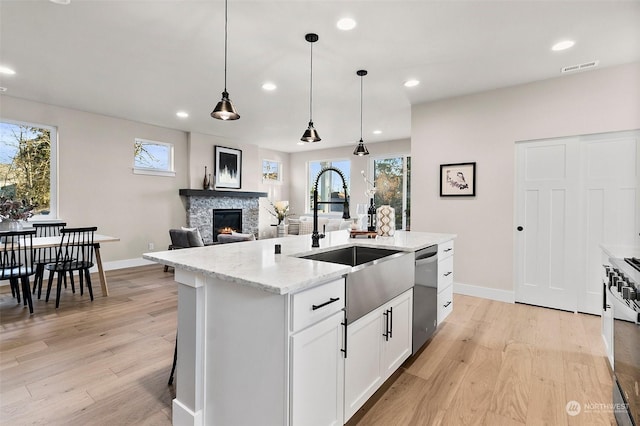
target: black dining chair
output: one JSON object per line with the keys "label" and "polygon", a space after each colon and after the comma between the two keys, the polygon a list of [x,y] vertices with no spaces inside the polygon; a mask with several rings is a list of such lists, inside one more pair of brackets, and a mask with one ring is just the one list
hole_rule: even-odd
{"label": "black dining chair", "polygon": [[[35,266],[35,272],[32,293],[36,294],[36,288],[38,292],[37,296],[40,300],[44,273],[45,265],[56,261],[56,246],[51,247],[41,248],[34,249],[35,258],[34,262]],[[32,225],[35,230],[35,237],[53,237],[60,236],[60,230],[67,226],[65,222],[44,222],[38,223],[32,223]],[[66,278],[64,282],[66,288]]]}
{"label": "black dining chair", "polygon": [[61,240],[60,244],[57,248],[54,262],[45,265],[45,269],[49,271],[47,291],[45,300],[48,302],[50,295],[54,274],[58,273],[57,282],[56,307],[58,309],[62,288],[63,280],[66,274],[70,273],[71,284],[73,289],[73,273],[77,271],[79,276],[79,284],[81,296],[83,293],[83,289],[85,281],[90,296],[90,300],[94,300],[89,269],[94,266],[94,234],[98,227],[85,227],[81,228],[64,228],[60,230]]}
{"label": "black dining chair", "polygon": [[33,304],[31,296],[29,281],[29,276],[34,275],[33,260],[33,237],[35,234],[35,230],[0,232],[0,281],[9,280],[13,292],[20,304],[20,285],[22,289],[24,304],[28,305],[30,313],[33,314]]}

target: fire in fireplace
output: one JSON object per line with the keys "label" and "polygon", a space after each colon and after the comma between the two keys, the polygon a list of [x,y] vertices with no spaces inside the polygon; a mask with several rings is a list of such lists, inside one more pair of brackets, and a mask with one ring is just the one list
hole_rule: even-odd
{"label": "fire in fireplace", "polygon": [[220,234],[228,234],[234,232],[242,232],[242,209],[213,209],[213,241],[217,241],[217,236]]}

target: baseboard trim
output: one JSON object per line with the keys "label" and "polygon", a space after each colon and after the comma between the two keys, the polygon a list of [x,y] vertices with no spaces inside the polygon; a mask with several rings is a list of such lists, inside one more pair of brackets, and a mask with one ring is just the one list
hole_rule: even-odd
{"label": "baseboard trim", "polygon": [[[151,261],[141,258],[134,258],[130,259],[127,259],[107,262],[103,262],[103,269],[106,271],[115,270],[148,265],[155,264],[156,262]],[[90,273],[97,273],[98,271],[96,266],[90,269]]]}
{"label": "baseboard trim", "polygon": [[480,286],[454,282],[453,289],[455,293],[477,297],[509,303],[515,303],[515,295],[514,291],[496,289]]}

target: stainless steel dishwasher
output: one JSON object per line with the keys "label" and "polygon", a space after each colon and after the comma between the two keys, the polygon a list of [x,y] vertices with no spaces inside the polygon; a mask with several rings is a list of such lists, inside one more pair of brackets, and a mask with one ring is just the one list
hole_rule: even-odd
{"label": "stainless steel dishwasher", "polygon": [[437,257],[438,249],[437,245],[433,245],[415,252],[415,273],[413,303],[413,336],[412,353],[415,354],[435,332],[437,324],[437,292],[438,266]]}

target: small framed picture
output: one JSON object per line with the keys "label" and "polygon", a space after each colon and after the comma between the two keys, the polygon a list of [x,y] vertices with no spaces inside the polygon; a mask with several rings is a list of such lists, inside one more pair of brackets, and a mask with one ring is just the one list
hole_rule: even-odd
{"label": "small framed picture", "polygon": [[476,196],[476,162],[467,163],[445,164],[440,165],[440,196]]}
{"label": "small framed picture", "polygon": [[278,161],[264,159],[262,162],[262,175],[264,183],[278,183],[282,181],[282,163]]}
{"label": "small framed picture", "polygon": [[229,148],[216,145],[214,151],[214,161],[216,178],[215,183],[215,188],[223,188],[240,189],[241,185],[242,151],[238,149]]}

